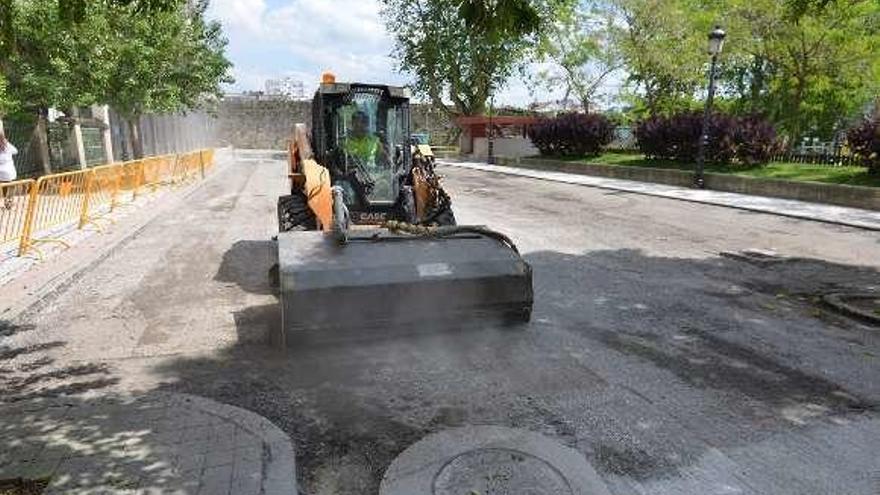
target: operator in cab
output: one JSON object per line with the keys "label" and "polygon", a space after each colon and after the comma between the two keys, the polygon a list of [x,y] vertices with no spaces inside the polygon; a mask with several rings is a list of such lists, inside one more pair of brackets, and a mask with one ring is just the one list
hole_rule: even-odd
{"label": "operator in cab", "polygon": [[344,147],[346,154],[358,160],[362,166],[372,169],[387,165],[386,163],[382,163],[385,156],[385,152],[382,141],[375,133],[370,132],[369,125],[369,116],[364,112],[359,110],[352,115],[350,122],[351,133],[346,140]]}

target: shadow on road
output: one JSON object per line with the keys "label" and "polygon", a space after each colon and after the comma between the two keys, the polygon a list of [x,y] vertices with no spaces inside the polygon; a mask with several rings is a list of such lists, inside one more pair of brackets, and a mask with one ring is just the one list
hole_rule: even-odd
{"label": "shadow on road", "polygon": [[[875,268],[840,265],[817,260],[796,260],[763,267],[719,257],[688,259],[651,256],[635,250],[613,250],[574,255],[545,251],[525,255],[534,268],[536,303],[532,324],[515,331],[494,326],[473,330],[387,336],[284,349],[253,345],[250,337],[278,327],[277,305],[258,305],[235,314],[242,344],[215,358],[183,358],[160,365],[156,371],[165,378],[169,389],[197,394],[248,409],[267,417],[294,438],[301,481],[307,493],[375,493],[383,472],[397,454],[428,433],[462,424],[495,424],[540,431],[582,451],[606,477],[623,477],[640,482],[678,476],[710,449],[733,449],[805,427],[832,426],[844,418],[874,417],[880,398],[880,383],[866,383],[862,377],[880,373],[878,360],[858,358],[880,354],[880,336],[863,326],[825,311],[815,300],[821,292],[877,286],[880,276]],[[240,242],[227,254],[216,278],[260,295],[274,293],[268,279],[270,243]]]}
{"label": "shadow on road", "polygon": [[270,240],[242,240],[234,243],[230,249],[225,252],[219,269],[214,279],[220,282],[234,283],[247,292],[265,295],[275,294],[276,290],[270,283],[269,272],[273,265],[277,262],[276,243]]}
{"label": "shadow on road", "polygon": [[33,344],[14,343],[25,333],[35,331],[33,326],[0,321],[0,404],[30,401],[34,399],[72,395],[103,389],[115,385],[120,380],[112,375],[105,364],[91,363],[82,363],[58,367],[52,352],[67,345],[62,341],[52,341]]}
{"label": "shadow on road", "polygon": [[[270,240],[242,240],[236,242],[224,253],[222,261],[214,280],[234,284],[250,294],[278,296],[272,272],[277,261],[277,247],[275,242]],[[239,344],[256,344],[273,346],[280,342],[281,309],[276,296],[275,302],[247,307],[233,313]]]}

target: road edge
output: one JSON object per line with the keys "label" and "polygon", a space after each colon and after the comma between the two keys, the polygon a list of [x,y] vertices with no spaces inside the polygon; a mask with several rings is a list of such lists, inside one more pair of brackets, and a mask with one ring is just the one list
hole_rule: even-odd
{"label": "road edge", "polygon": [[[684,196],[678,196],[668,193],[655,192],[614,186],[610,184],[588,184],[572,181],[567,181],[549,177],[540,177],[526,173],[528,172],[547,172],[542,170],[525,167],[507,167],[527,172],[523,174],[513,170],[490,169],[482,164],[474,162],[460,162],[452,160],[442,160],[437,163],[453,167],[534,179],[577,186],[620,191],[629,193],[721,207],[810,221],[842,226],[870,231],[880,231],[880,222],[876,225],[854,221],[838,220],[783,211],[755,206],[741,205]],[[855,208],[794,200],[753,196],[765,199],[796,202],[831,208],[845,208],[855,210]],[[622,179],[611,179],[602,177],[593,178],[669,187],[676,187],[668,185]],[[551,171],[552,173],[572,175],[574,177],[593,177],[588,175],[563,172]],[[747,195],[722,191],[717,192],[728,195],[734,194],[743,196]],[[870,214],[877,213],[872,210],[860,210]]]}
{"label": "road edge", "polygon": [[84,245],[74,245],[68,251],[29,270],[38,270],[43,269],[48,272],[37,286],[32,288],[15,279],[0,288],[0,300],[11,300],[0,312],[0,323],[18,320],[38,311],[66,290],[86,273],[133,240],[151,223],[157,218],[180,204],[215,177],[223,169],[229,165],[228,156],[216,156],[217,163],[209,175],[185,186],[180,190],[167,192],[170,200],[162,203],[153,208],[144,208],[132,217],[133,222],[117,223],[117,227],[124,227],[102,239],[106,241],[91,251],[82,249],[86,256],[71,266],[64,267],[65,254]]}

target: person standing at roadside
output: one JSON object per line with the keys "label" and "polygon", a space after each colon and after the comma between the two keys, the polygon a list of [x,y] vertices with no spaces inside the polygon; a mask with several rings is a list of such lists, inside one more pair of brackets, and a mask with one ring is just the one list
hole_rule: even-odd
{"label": "person standing at roadside", "polygon": [[[13,155],[17,154],[18,152],[14,145],[7,140],[4,133],[0,130],[0,184],[16,180],[17,175],[13,159]],[[4,207],[9,210],[13,205],[13,199],[9,196],[11,189],[4,189],[3,193],[4,201]]]}

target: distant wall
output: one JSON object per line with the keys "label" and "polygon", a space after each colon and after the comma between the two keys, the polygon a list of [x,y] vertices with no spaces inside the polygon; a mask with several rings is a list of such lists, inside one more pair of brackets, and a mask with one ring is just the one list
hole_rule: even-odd
{"label": "distant wall", "polygon": [[[217,138],[219,146],[231,146],[247,149],[285,149],[289,138],[296,123],[311,125],[311,101],[294,101],[271,96],[259,95],[226,95],[220,103],[217,114]],[[433,142],[443,143],[454,137],[453,127],[445,116],[429,109],[427,105],[415,104],[411,106],[412,116],[411,126],[412,132],[430,132]]]}
{"label": "distant wall", "polygon": [[[534,146],[528,138],[516,137],[499,138],[494,139],[493,152],[496,156],[502,156],[514,158],[521,157],[535,156],[539,154],[539,150]],[[488,142],[487,138],[478,137],[473,139],[473,150],[470,152],[476,157],[484,157],[488,156]]]}
{"label": "distant wall", "polygon": [[277,98],[250,96],[227,96],[220,103],[217,115],[217,141],[219,146],[231,146],[248,149],[285,149],[289,138],[296,123],[310,124],[310,101],[295,101]]}
{"label": "distant wall", "polygon": [[[153,114],[141,116],[139,123],[141,142],[145,156],[180,153],[216,145],[217,139],[216,119],[201,110],[184,114]],[[134,156],[130,139],[130,130],[125,119],[110,109],[110,129],[114,161],[132,160]],[[90,165],[103,163],[105,157],[100,151],[99,137],[95,137],[91,146],[86,139],[86,151],[88,156],[90,147],[95,149],[95,154],[101,154],[94,162],[90,161]]]}

